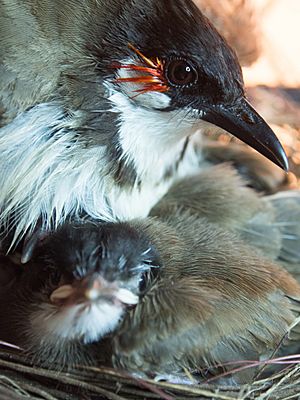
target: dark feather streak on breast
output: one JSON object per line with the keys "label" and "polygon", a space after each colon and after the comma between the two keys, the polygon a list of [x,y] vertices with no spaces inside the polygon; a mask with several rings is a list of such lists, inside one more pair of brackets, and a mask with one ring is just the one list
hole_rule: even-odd
{"label": "dark feather streak on breast", "polygon": [[184,158],[189,142],[190,138],[188,137],[187,136],[182,147],[182,149],[178,158],[176,162],[171,166],[167,169],[163,177],[164,180],[167,180],[173,176],[177,171],[179,166]]}

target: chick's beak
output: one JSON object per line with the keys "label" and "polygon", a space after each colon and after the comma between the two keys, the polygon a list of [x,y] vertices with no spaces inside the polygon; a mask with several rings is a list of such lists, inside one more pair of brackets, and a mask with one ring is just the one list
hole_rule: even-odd
{"label": "chick's beak", "polygon": [[206,121],[211,123],[223,129],[232,134],[256,150],[277,165],[286,171],[289,169],[288,160],[285,152],[281,144],[273,131],[264,120],[249,103],[244,97],[237,103],[231,106],[212,106],[204,110],[205,112],[201,118]]}
{"label": "chick's beak", "polygon": [[112,295],[115,289],[114,285],[109,285],[107,281],[106,281],[100,277],[95,278],[91,277],[93,278],[87,278],[80,282],[78,289],[79,292],[81,292],[84,298],[91,301],[98,299],[101,296],[108,296]]}
{"label": "chick's beak", "polygon": [[51,303],[58,305],[69,305],[88,302],[89,303],[101,301],[114,302],[131,305],[137,304],[138,300],[138,296],[137,296],[127,289],[123,288],[119,288],[115,282],[109,282],[97,274],[95,274],[73,282],[72,284],[64,284],[60,286],[51,293],[50,298]]}

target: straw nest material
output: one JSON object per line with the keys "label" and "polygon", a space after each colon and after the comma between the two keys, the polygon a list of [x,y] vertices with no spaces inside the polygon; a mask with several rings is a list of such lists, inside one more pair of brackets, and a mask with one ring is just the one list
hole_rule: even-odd
{"label": "straw nest material", "polygon": [[124,373],[108,368],[102,367],[96,368],[80,367],[67,372],[61,371],[59,372],[38,367],[32,365],[22,356],[15,351],[1,349],[0,354],[0,398],[7,400],[35,399],[54,400],[86,400],[90,399],[99,400],[109,399],[114,400],[137,399],[162,399],[166,400],[177,399],[218,399],[222,400],[245,399],[268,399],[277,400],[299,398],[300,392],[300,355],[284,359],[274,359],[274,362],[286,363],[288,367],[264,380],[258,378],[249,384],[238,386],[218,386],[213,381],[195,385],[178,385],[165,382],[155,382],[151,380],[144,380],[132,377]]}

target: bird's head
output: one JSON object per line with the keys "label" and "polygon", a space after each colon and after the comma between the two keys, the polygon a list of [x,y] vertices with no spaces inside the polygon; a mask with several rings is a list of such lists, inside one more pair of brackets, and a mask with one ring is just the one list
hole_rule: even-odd
{"label": "bird's head", "polygon": [[[150,142],[155,140],[159,149],[161,143],[171,143],[200,129],[208,129],[212,124],[231,133],[255,149],[282,168],[288,169],[287,158],[281,145],[272,130],[246,100],[241,69],[235,53],[191,0],[133,0],[116,6],[117,2],[113,2],[112,6],[114,18],[110,19],[105,26],[101,25],[90,34],[87,43],[97,62],[96,68],[102,77],[109,92],[109,98],[119,116],[120,147],[129,152],[138,142],[137,136],[141,135]],[[97,42],[97,36],[103,36],[101,43]]]}
{"label": "bird's head", "polygon": [[83,224],[66,224],[45,239],[39,245],[33,258],[36,268],[29,264],[25,266],[24,278],[28,293],[30,285],[32,292],[32,306],[29,318],[31,326],[31,331],[51,342],[58,340],[68,341],[77,340],[87,343],[94,342],[115,329],[119,323],[127,309],[136,305],[141,297],[146,293],[159,262],[156,251],[143,233],[126,223],[97,225],[90,223]]}

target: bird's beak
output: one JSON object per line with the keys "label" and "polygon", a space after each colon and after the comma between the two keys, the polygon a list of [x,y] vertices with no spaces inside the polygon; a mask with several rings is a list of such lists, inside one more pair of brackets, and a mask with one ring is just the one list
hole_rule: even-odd
{"label": "bird's beak", "polygon": [[103,301],[117,301],[123,304],[134,305],[136,304],[140,298],[127,289],[119,288],[114,282],[110,283],[97,274],[95,274],[78,281],[73,282],[73,284],[64,284],[53,291],[50,297],[50,301],[54,304],[61,304],[70,305],[85,301],[93,302],[102,300]]}
{"label": "bird's beak", "polygon": [[249,103],[245,98],[244,98],[234,105],[229,107],[223,106],[217,106],[210,107],[204,110],[205,112],[201,119],[211,123],[223,129],[232,134],[256,150],[277,165],[286,171],[289,169],[288,160],[285,152],[281,144],[273,131],[264,120]]}
{"label": "bird's beak", "polygon": [[84,293],[84,297],[88,300],[92,301],[96,300],[100,298],[110,298],[118,301],[124,304],[133,305],[138,303],[139,298],[129,290],[124,288],[119,288],[114,282],[112,283],[108,282],[102,278],[98,276],[98,277],[93,279],[89,279],[85,285],[83,285]]}

